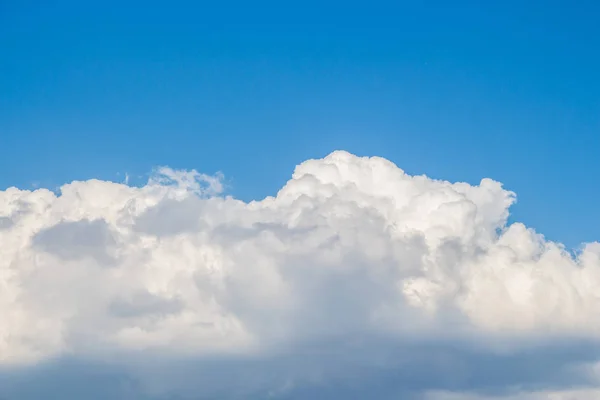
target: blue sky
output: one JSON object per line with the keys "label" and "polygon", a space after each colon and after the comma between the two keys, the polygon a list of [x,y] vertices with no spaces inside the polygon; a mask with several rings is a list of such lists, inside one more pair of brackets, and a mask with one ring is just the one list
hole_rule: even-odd
{"label": "blue sky", "polygon": [[[359,158],[352,155],[386,157],[410,174],[475,184],[490,176],[519,196],[510,217],[572,248],[599,239],[600,57],[600,3],[593,1],[465,1],[314,2],[254,1],[0,1],[0,398],[8,400],[50,398],[135,399],[140,400],[272,398],[354,398],[436,400],[464,399],[481,400],[600,399],[600,298],[600,244],[591,244],[573,258],[515,223],[501,232],[512,195],[487,180],[477,187],[408,178],[380,159]],[[223,172],[228,193],[244,200],[261,199],[285,187],[278,199],[246,204],[222,198],[199,199],[196,183],[208,180],[190,169],[210,175]],[[64,187],[61,197],[46,191],[20,192],[5,188],[57,188],[68,181],[98,179]],[[127,175],[135,188],[119,184]]]}
{"label": "blue sky", "polygon": [[519,195],[511,216],[570,246],[598,238],[598,199],[600,104],[600,27],[597,23],[600,7],[596,2],[538,1],[478,2],[474,1],[374,2],[355,4],[344,2],[135,2],[104,1],[95,5],[72,1],[1,1],[0,6],[0,144],[0,187],[56,186],[75,179],[122,179],[124,172],[134,177],[149,173],[153,166],[166,165],[211,173],[220,170],[228,177],[232,194],[247,200],[275,193],[289,177],[294,166],[306,159],[321,157],[338,148],[360,155],[380,155],[393,161],[408,172],[457,181],[477,182],[482,177],[494,177]]}

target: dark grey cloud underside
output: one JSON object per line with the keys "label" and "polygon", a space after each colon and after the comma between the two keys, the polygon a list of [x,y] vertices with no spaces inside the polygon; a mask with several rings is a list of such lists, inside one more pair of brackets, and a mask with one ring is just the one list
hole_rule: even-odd
{"label": "dark grey cloud underside", "polygon": [[[581,374],[567,367],[577,363],[596,360],[600,354],[600,346],[582,341],[540,347],[516,354],[502,356],[476,352],[458,344],[399,344],[380,339],[360,342],[355,337],[352,345],[342,345],[349,341],[339,338],[329,343],[323,342],[296,346],[295,352],[257,359],[234,357],[204,358],[169,360],[148,356],[132,357],[130,367],[68,359],[55,360],[35,367],[0,371],[0,400],[74,399],[103,400],[176,400],[261,399],[269,398],[289,400],[312,399],[420,399],[429,390],[443,390],[492,394],[507,394],[510,387],[525,390],[556,390],[589,384]],[[127,371],[138,371],[136,376]]]}

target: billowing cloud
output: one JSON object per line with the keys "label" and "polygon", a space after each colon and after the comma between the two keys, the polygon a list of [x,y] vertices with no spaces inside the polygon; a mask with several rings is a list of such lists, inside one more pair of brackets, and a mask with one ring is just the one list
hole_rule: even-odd
{"label": "billowing cloud", "polygon": [[515,195],[490,178],[474,186],[409,175],[386,159],[359,157],[339,151],[319,160],[309,160],[297,166],[289,182],[273,197],[247,203],[224,195],[220,177],[161,168],[143,188],[96,180],[65,184],[58,195],[44,189],[32,191],[10,188],[0,193],[0,356],[0,395],[35,398],[23,382],[40,375],[55,381],[80,381],[80,372],[99,367],[108,379],[96,385],[111,388],[104,398],[174,399],[237,398],[368,398],[479,399],[598,398],[597,367],[600,333],[600,243],[586,244],[574,255],[520,223],[506,224]]}

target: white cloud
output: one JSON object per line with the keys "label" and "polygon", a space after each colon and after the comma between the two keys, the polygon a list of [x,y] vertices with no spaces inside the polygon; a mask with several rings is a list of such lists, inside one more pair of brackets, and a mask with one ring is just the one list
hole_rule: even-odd
{"label": "white cloud", "polygon": [[424,400],[587,400],[600,399],[600,390],[592,389],[576,389],[572,390],[550,391],[517,392],[507,395],[483,395],[463,393],[450,393],[440,392],[427,394]]}
{"label": "white cloud", "polygon": [[[305,369],[295,367],[273,381],[257,377],[250,386],[266,385],[273,394],[286,393],[297,387],[295,378],[314,383],[323,377],[351,374],[361,365],[400,369],[410,368],[386,357],[387,346],[413,361],[425,360],[460,377],[460,367],[447,368],[429,356],[405,353],[417,343],[433,345],[452,343],[488,355],[511,357],[537,347],[576,340],[594,343],[600,336],[600,243],[585,244],[574,259],[560,244],[550,242],[520,223],[505,224],[515,195],[490,178],[475,186],[407,175],[392,163],[380,158],[360,158],[344,152],[334,152],[323,159],[303,162],[276,196],[248,203],[224,196],[221,178],[161,167],[143,188],[95,180],[64,185],[59,196],[45,189],[32,191],[10,188],[0,194],[0,363],[9,368],[68,357],[92,360],[117,355],[161,354],[176,358],[279,357],[311,343],[335,343],[327,349],[355,353],[349,362],[325,362],[316,355]],[[472,359],[459,358],[465,374],[473,374]],[[556,365],[557,370],[583,360],[570,359]]]}

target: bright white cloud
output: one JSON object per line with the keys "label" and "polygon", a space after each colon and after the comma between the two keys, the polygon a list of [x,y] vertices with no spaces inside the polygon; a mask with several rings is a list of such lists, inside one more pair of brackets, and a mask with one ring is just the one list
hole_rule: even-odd
{"label": "bright white cloud", "polygon": [[[520,223],[506,224],[515,195],[490,178],[475,186],[409,175],[382,158],[362,158],[336,151],[324,159],[302,162],[277,196],[247,203],[223,195],[222,178],[161,168],[143,188],[95,180],[64,185],[59,196],[45,189],[30,191],[11,188],[0,193],[0,363],[6,366],[27,365],[61,357],[95,358],[109,354],[135,354],[140,350],[177,357],[264,357],[308,344],[348,337],[348,348],[360,347],[360,338],[381,338],[381,343],[462,343],[492,354],[512,354],[531,347],[533,342],[547,343],[574,338],[593,342],[600,337],[600,243],[585,244],[576,257]],[[369,347],[369,354],[356,359],[356,365],[379,362]],[[274,393],[290,391],[294,384],[286,377]],[[333,364],[328,373],[351,367]]]}

